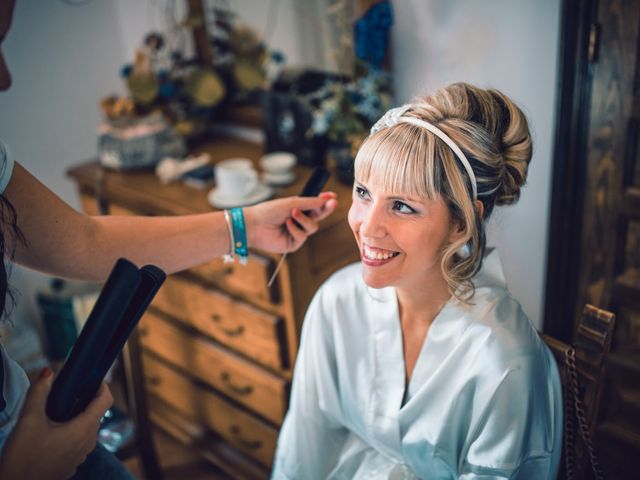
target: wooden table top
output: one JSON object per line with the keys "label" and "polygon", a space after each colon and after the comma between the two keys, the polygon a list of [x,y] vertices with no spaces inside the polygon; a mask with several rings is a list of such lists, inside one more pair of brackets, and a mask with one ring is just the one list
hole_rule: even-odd
{"label": "wooden table top", "polygon": [[[163,185],[151,169],[128,171],[113,170],[102,167],[98,160],[92,160],[67,170],[68,175],[76,181],[81,192],[85,192],[111,200],[117,199],[126,205],[135,206],[141,211],[149,214],[174,215],[201,213],[215,210],[207,200],[208,189],[200,189],[188,186],[179,181]],[[255,168],[259,170],[258,161],[262,154],[263,150],[261,145],[233,138],[220,137],[195,149],[192,153],[208,152],[211,156],[211,163],[214,164],[222,160],[235,157],[250,158],[254,163]],[[322,229],[345,220],[351,203],[351,187],[339,182],[333,175],[329,180],[324,190],[338,193],[339,205],[337,211],[321,224]],[[296,165],[294,169],[296,176],[295,182],[288,186],[275,188],[275,197],[298,195],[312,170],[310,166]]]}

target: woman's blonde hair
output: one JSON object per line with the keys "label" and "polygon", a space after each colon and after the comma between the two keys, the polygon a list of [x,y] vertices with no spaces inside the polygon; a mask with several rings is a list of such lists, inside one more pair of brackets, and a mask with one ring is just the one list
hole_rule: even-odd
{"label": "woman's blonde hair", "polygon": [[355,162],[355,175],[358,180],[367,183],[372,182],[384,190],[431,199],[442,198],[448,207],[452,219],[460,228],[462,233],[459,239],[444,247],[441,264],[444,277],[452,293],[461,300],[468,301],[475,294],[471,278],[480,269],[486,245],[485,224],[495,206],[513,204],[519,199],[520,191],[526,180],[528,166],[532,156],[532,140],[525,115],[507,96],[494,89],[484,90],[465,83],[456,83],[443,88],[428,96],[416,99],[402,117],[414,117],[435,125],[454,141],[469,160],[476,178],[477,198],[483,205],[483,217],[478,216],[473,200],[470,179],[461,163],[449,146],[428,130],[416,125],[402,122],[381,130],[367,138],[358,152]]}

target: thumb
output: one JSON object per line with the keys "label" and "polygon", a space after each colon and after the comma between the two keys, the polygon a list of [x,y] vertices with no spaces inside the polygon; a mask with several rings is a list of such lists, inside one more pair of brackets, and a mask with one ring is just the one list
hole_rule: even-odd
{"label": "thumb", "polygon": [[46,367],[41,372],[37,379],[32,383],[27,395],[23,409],[25,411],[40,412],[44,412],[48,395],[51,389],[53,378],[53,374],[50,368]]}

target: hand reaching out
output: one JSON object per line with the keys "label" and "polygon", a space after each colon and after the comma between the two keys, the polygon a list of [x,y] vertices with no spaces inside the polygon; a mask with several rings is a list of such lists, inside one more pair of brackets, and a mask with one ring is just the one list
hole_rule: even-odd
{"label": "hand reaching out", "polygon": [[[317,197],[290,197],[266,202],[244,209],[245,220],[247,227],[249,246],[275,253],[281,253],[295,251],[303,244],[307,237],[318,230],[318,223],[330,215],[337,206],[337,195],[332,192],[323,192]],[[309,216],[305,215],[302,211],[310,211]],[[293,220],[297,222],[301,228],[296,225]]]}

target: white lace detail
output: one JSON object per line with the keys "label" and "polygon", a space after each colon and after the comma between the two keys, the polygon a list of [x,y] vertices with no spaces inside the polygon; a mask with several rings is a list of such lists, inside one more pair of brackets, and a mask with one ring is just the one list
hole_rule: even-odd
{"label": "white lace detail", "polygon": [[410,104],[405,104],[405,105],[388,110],[371,128],[370,133],[371,135],[385,128],[387,128],[397,124],[404,113],[405,113],[413,106]]}
{"label": "white lace detail", "polygon": [[474,202],[477,198],[477,189],[476,178],[470,163],[462,151],[454,141],[440,129],[434,125],[424,120],[413,117],[402,117],[412,106],[410,103],[405,105],[388,110],[372,127],[370,133],[372,135],[383,129],[393,126],[399,123],[409,123],[426,129],[434,134],[447,144],[458,158],[470,179]]}

